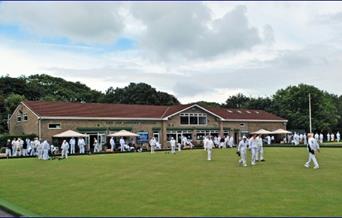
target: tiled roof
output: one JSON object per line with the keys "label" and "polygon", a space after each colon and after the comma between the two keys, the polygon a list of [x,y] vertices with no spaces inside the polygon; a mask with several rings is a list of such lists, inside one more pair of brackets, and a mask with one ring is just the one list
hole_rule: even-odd
{"label": "tiled roof", "polygon": [[[146,105],[120,104],[85,103],[55,102],[33,101],[24,101],[24,104],[39,116],[48,117],[95,117],[102,118],[100,117],[113,118],[143,118],[150,119],[148,118],[159,119],[167,117],[194,105],[192,104],[168,106]],[[221,118],[235,120],[275,120],[283,121],[284,119],[273,114],[261,110],[233,109],[228,109],[220,107],[203,107],[207,110]]]}
{"label": "tiled roof", "polygon": [[28,101],[25,101],[24,104],[26,105],[39,116],[52,116],[83,117],[102,117],[125,118],[161,118],[163,114],[167,108],[167,106],[143,105],[116,104],[89,103],[81,103],[59,102]]}
{"label": "tiled roof", "polygon": [[278,121],[285,120],[285,119],[268,112],[262,110],[244,109],[231,109],[216,107],[212,107],[210,108],[206,108],[206,109],[219,116],[225,119],[230,120],[230,119],[235,120],[280,120]]}

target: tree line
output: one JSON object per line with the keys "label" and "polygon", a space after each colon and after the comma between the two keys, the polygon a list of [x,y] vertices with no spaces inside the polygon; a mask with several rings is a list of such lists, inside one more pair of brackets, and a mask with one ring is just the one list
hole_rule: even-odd
{"label": "tree line", "polygon": [[[79,82],[70,82],[58,77],[54,77],[44,74],[37,74],[26,77],[22,76],[17,78],[13,78],[7,75],[0,77],[0,133],[7,132],[7,121],[8,117],[22,100],[64,101],[73,102],[110,103],[135,104],[170,105],[181,104],[176,97],[165,92],[158,91],[150,85],[143,83],[131,83],[127,86],[123,88],[117,88],[109,87],[104,93],[94,90]],[[254,109],[264,110],[275,114],[289,120],[287,127],[292,130],[302,130],[309,131],[309,120],[308,95],[311,94],[312,116],[313,131],[320,131],[324,132],[342,130],[342,119],[341,115],[342,107],[342,96],[335,95],[306,84],[301,84],[296,86],[290,86],[284,89],[278,90],[275,94],[270,97],[249,97],[241,93],[229,97],[224,104],[203,101],[195,103],[214,107],[217,106],[229,108]]]}

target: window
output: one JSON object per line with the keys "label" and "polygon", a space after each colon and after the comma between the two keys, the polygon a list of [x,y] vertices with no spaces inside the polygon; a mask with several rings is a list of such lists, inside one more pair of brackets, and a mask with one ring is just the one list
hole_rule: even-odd
{"label": "window", "polygon": [[197,113],[193,113],[189,114],[187,113],[184,113],[180,114],[180,124],[183,125],[206,125],[207,123],[207,115],[205,114]]}
{"label": "window", "polygon": [[193,115],[191,115],[190,118],[190,123],[191,125],[195,125],[198,124],[198,117]]}
{"label": "window", "polygon": [[61,129],[61,124],[59,123],[52,123],[51,125],[50,123],[48,128],[51,129]]}
{"label": "window", "polygon": [[188,125],[189,123],[189,117],[187,116],[182,116],[181,115],[180,120],[181,125]]}
{"label": "window", "polygon": [[23,121],[27,121],[28,119],[27,113],[23,113]]}
{"label": "window", "polygon": [[206,125],[207,123],[207,118],[203,116],[199,116],[199,124],[202,125]]}
{"label": "window", "polygon": [[17,122],[21,122],[22,120],[21,114],[18,114],[17,117]]}

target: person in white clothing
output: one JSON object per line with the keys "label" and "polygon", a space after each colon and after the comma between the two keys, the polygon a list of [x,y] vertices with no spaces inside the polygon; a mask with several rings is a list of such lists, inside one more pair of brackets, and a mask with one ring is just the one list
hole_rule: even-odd
{"label": "person in white clothing", "polygon": [[78,138],[78,142],[77,143],[79,148],[79,152],[80,154],[84,154],[85,152],[85,142],[83,138]]}
{"label": "person in white clothing", "polygon": [[327,133],[327,142],[330,142],[330,135],[331,134]]}
{"label": "person in white clothing", "polygon": [[270,145],[271,145],[271,136],[268,135],[266,138],[267,140],[267,144]]}
{"label": "person in white clothing", "polygon": [[264,154],[263,145],[262,137],[260,134],[256,139],[257,144],[257,148],[256,161],[264,161],[263,152]]}
{"label": "person in white clothing", "polygon": [[123,137],[121,137],[119,142],[120,144],[120,148],[121,152],[124,152],[125,150],[125,139],[124,141]]}
{"label": "person in white clothing", "polygon": [[307,148],[309,153],[309,157],[307,162],[306,162],[304,166],[308,168],[310,167],[310,164],[312,160],[314,164],[314,169],[318,169],[319,167],[318,160],[317,162],[316,156],[317,152],[320,152],[319,144],[315,138],[313,138],[313,134],[311,133],[309,133],[308,136],[308,144]]}
{"label": "person in white clothing", "polygon": [[48,142],[46,141],[48,140],[44,140],[42,147],[43,151],[43,160],[49,160],[49,154],[50,146]]}
{"label": "person in white clothing", "polygon": [[37,138],[38,143],[37,144],[37,153],[38,159],[43,159],[43,145]]}
{"label": "person in white clothing", "polygon": [[176,153],[175,148],[176,150],[176,142],[174,138],[172,136],[170,140],[171,149],[171,153],[174,154]]}
{"label": "person in white clothing", "polygon": [[239,142],[238,147],[237,149],[240,155],[241,159],[240,158],[239,163],[243,165],[245,167],[247,167],[246,156],[246,154],[248,143],[246,136],[243,136],[241,141]]}
{"label": "person in white clothing", "polygon": [[75,146],[76,142],[75,138],[72,137],[69,142],[70,146],[70,154],[75,154]]}
{"label": "person in white clothing", "polygon": [[249,143],[249,148],[251,151],[251,165],[256,165],[256,161],[257,149],[258,149],[257,144],[256,135],[253,135],[249,140],[248,145]]}
{"label": "person in white clothing", "polygon": [[12,156],[17,156],[17,141],[15,137],[11,142],[12,148]]}
{"label": "person in white clothing", "polygon": [[226,149],[229,145],[228,142],[229,144],[229,139],[230,139],[228,134],[225,138],[224,142]]}
{"label": "person in white clothing", "polygon": [[61,152],[61,158],[63,158],[67,159],[68,157],[69,147],[69,143],[65,140],[64,140],[61,146],[62,151]]}
{"label": "person in white clothing", "polygon": [[331,133],[331,137],[330,135],[331,139],[331,142],[334,142],[335,141],[335,137],[334,133]]}
{"label": "person in white clothing", "polygon": [[208,158],[206,159],[211,160],[212,160],[212,150],[214,146],[214,142],[212,141],[211,137],[207,140],[206,145],[206,146],[208,154]]}
{"label": "person in white clothing", "polygon": [[19,156],[23,156],[23,143],[24,143],[22,139],[20,138],[18,138],[17,143],[17,155]]}
{"label": "person in white clothing", "polygon": [[[320,132],[319,139],[320,144],[322,144],[324,139],[324,135],[321,133]],[[318,141],[318,140],[317,139],[317,141]]]}
{"label": "person in white clothing", "polygon": [[206,144],[208,139],[207,136],[204,136],[203,141],[203,147],[205,152],[207,148],[206,149]]}
{"label": "person in white clothing", "polygon": [[110,140],[111,151],[113,152],[115,148],[115,142],[113,137],[111,137]]}
{"label": "person in white clothing", "polygon": [[96,138],[94,138],[94,142],[93,147],[94,145],[94,151],[93,149],[94,153],[102,151],[100,150],[100,146]]}
{"label": "person in white clothing", "polygon": [[149,143],[150,145],[151,154],[152,153],[156,152],[155,151],[156,144],[156,140],[155,137],[152,137]]}
{"label": "person in white clothing", "polygon": [[317,132],[314,136],[314,138],[318,141],[319,140],[319,136]]}
{"label": "person in white clothing", "polygon": [[336,134],[336,138],[337,142],[340,142],[340,135],[339,130]]}
{"label": "person in white clothing", "polygon": [[234,145],[234,138],[232,135],[229,139],[228,145],[231,149]]}

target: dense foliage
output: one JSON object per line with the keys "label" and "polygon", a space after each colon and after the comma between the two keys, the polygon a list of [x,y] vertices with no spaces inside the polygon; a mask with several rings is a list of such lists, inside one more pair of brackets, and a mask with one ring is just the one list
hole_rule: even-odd
{"label": "dense foliage", "polygon": [[295,86],[290,86],[284,89],[279,90],[270,98],[254,98],[245,96],[242,94],[235,95],[227,99],[225,107],[236,108],[243,108],[260,109],[277,114],[279,116],[288,119],[288,129],[309,131],[309,92],[311,95],[312,117],[312,123],[313,131],[320,131],[324,132],[342,130],[342,119],[341,115],[342,107],[342,96],[337,96],[321,90],[313,86],[302,84]]}
{"label": "dense foliage", "polygon": [[127,87],[121,88],[116,88],[110,87],[106,92],[104,96],[101,101],[105,103],[111,103],[134,104],[142,104],[163,105],[170,105],[179,104],[179,101],[173,96],[167,93],[158,91],[154,88],[147,84],[143,83],[130,83]]}

